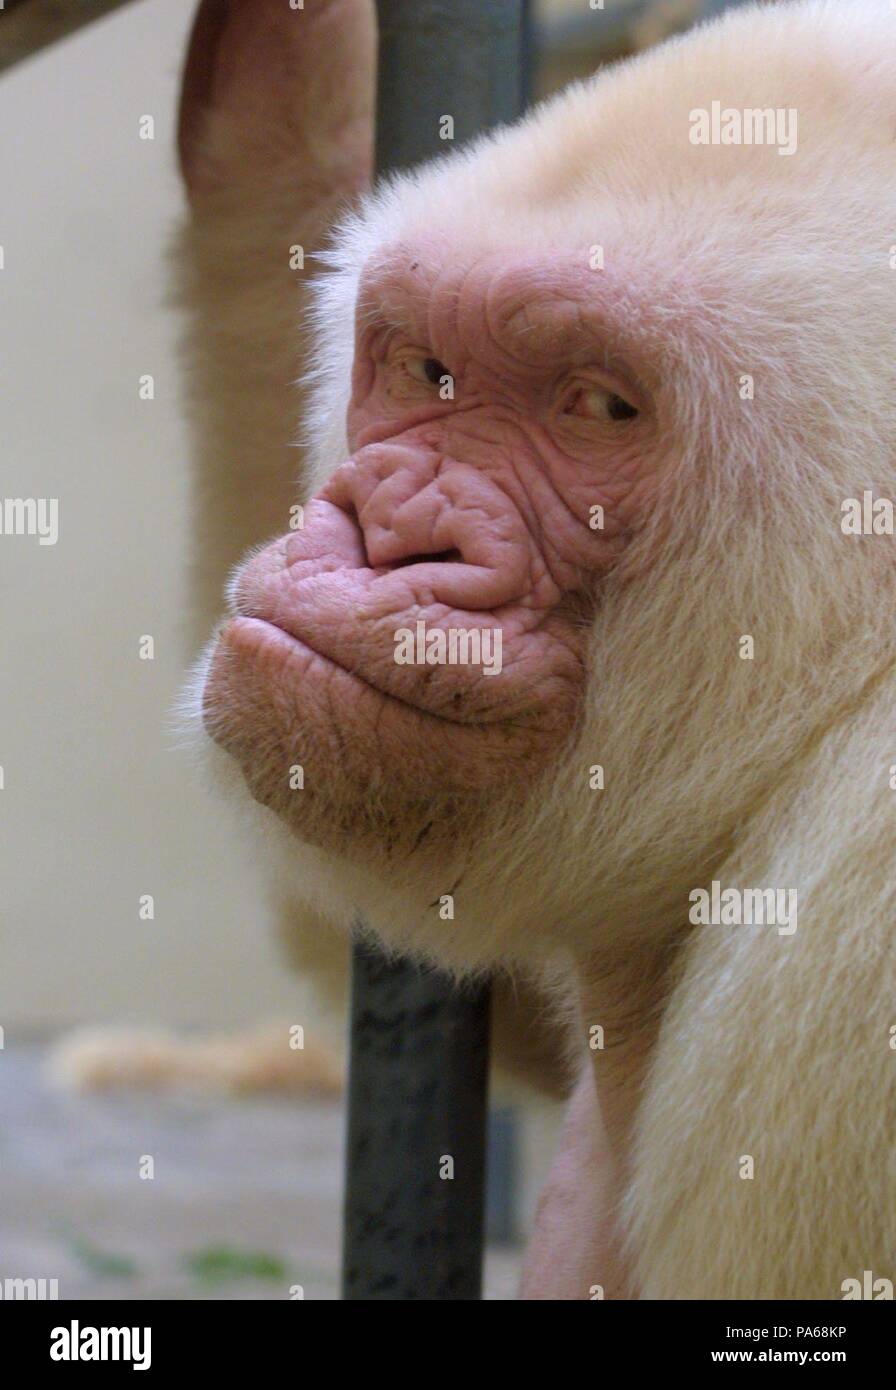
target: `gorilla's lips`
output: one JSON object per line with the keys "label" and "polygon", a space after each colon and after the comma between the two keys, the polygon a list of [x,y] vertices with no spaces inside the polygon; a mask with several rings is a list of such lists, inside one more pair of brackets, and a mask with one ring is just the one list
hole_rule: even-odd
{"label": "gorilla's lips", "polygon": [[527,580],[452,558],[413,557],[412,562],[370,567],[354,519],[333,504],[318,501],[308,505],[305,530],[278,541],[248,561],[230,588],[234,617],[260,619],[297,641],[296,656],[307,665],[306,653],[413,709],[459,725],[508,723],[543,729],[554,726],[568,729],[581,685],[580,631],[557,604],[540,603]]}
{"label": "gorilla's lips", "polygon": [[507,588],[508,579],[451,557],[422,558],[400,565],[370,566],[353,517],[327,501],[309,503],[304,531],[278,540],[248,560],[231,585],[232,620],[223,628],[211,662],[204,702],[207,727],[255,779],[272,760],[315,764],[329,777],[337,759],[343,776],[398,782],[425,757],[428,778],[443,791],[475,789],[515,777],[515,767],[529,776],[570,735],[582,687],[581,629],[561,607],[544,610],[527,593],[493,608],[470,606]]}

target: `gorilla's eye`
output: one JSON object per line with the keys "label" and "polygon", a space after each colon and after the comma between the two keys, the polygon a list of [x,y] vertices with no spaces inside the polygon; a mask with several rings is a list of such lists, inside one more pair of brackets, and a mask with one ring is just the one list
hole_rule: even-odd
{"label": "gorilla's eye", "polygon": [[597,422],[609,420],[615,422],[626,421],[636,417],[639,413],[638,408],[622,396],[594,383],[579,383],[565,404],[563,413],[580,418]]}
{"label": "gorilla's eye", "polygon": [[437,386],[441,385],[442,379],[450,374],[446,366],[439,360],[433,357],[421,355],[417,355],[406,358],[404,364],[406,372],[416,381]]}

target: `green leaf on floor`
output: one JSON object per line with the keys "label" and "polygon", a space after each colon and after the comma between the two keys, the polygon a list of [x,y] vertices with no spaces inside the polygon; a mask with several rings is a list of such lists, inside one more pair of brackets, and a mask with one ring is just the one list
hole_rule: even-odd
{"label": "green leaf on floor", "polygon": [[73,1235],[66,1235],[63,1239],[70,1252],[84,1267],[97,1276],[113,1278],[120,1277],[133,1277],[139,1271],[136,1262],[129,1257],[102,1250],[84,1237]]}
{"label": "green leaf on floor", "polygon": [[222,1245],[209,1247],[184,1257],[185,1267],[201,1282],[213,1284],[240,1279],[287,1280],[286,1265],[278,1256],[256,1251],[241,1250]]}

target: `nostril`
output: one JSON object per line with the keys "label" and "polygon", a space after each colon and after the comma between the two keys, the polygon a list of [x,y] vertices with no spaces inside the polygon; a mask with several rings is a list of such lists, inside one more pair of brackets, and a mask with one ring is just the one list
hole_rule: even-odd
{"label": "nostril", "polygon": [[420,553],[407,556],[392,562],[391,568],[400,568],[421,563],[463,563],[463,557],[460,551],[456,548],[434,553]]}

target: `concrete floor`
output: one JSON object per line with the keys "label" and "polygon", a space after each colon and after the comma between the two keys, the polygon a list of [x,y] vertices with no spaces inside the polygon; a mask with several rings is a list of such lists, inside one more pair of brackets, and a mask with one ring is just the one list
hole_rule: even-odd
{"label": "concrete floor", "polygon": [[[305,1299],[338,1298],[343,1118],[339,1102],[143,1095],[72,1095],[48,1088],[42,1076],[42,1048],[16,1046],[0,1051],[0,1278],[58,1278],[59,1298],[186,1299],[289,1299],[293,1285],[302,1285]],[[519,1250],[502,1248],[487,1252],[486,1298],[513,1298],[519,1275]],[[155,1176],[141,1179],[140,1168],[151,1157]]]}

